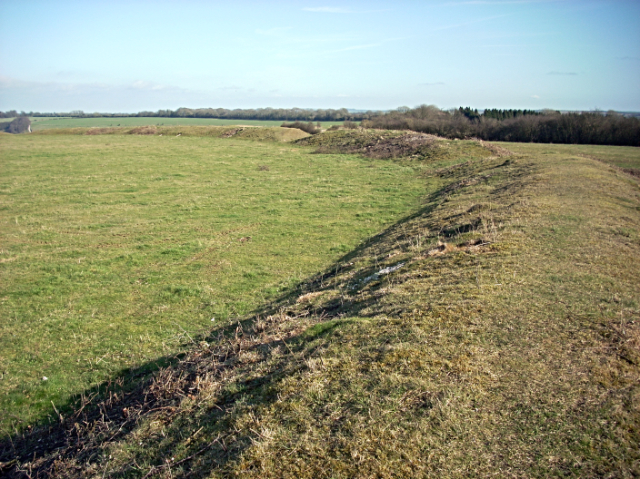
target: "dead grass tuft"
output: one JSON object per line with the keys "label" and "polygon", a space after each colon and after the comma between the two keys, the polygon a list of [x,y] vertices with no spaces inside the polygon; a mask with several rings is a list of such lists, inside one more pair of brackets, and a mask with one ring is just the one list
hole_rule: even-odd
{"label": "dead grass tuft", "polygon": [[482,146],[492,152],[495,156],[500,157],[505,157],[512,156],[513,152],[508,149],[493,143],[485,142],[481,140],[478,140]]}
{"label": "dead grass tuft", "polygon": [[324,293],[321,292],[312,292],[302,295],[296,299],[296,303],[308,303],[313,301],[313,300]]}
{"label": "dead grass tuft", "polygon": [[[77,130],[77,133],[81,134],[83,133],[87,135],[99,135],[114,134],[119,132],[124,129],[117,128],[101,127],[96,127],[92,128],[79,128],[73,130]],[[48,133],[51,134],[53,133]]]}

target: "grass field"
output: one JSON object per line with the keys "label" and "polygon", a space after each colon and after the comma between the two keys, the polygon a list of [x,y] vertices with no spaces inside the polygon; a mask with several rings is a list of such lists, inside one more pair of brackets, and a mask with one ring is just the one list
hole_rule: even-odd
{"label": "grass field", "polygon": [[[58,128],[99,127],[131,127],[152,125],[161,126],[216,126],[237,125],[260,126],[280,126],[284,121],[240,120],[210,119],[208,118],[166,118],[150,117],[106,118],[81,118],[59,117],[32,117],[32,130],[36,131],[45,129]],[[324,129],[332,125],[340,125],[344,122],[320,122]]]}
{"label": "grass field", "polygon": [[307,150],[286,145],[206,138],[125,136],[5,136],[1,137],[2,175],[0,180],[2,245],[0,270],[2,274],[0,364],[2,375],[0,402],[3,426],[31,422],[52,411],[51,401],[59,405],[73,393],[78,393],[126,367],[135,367],[180,348],[187,340],[212,328],[211,317],[222,323],[245,314],[277,295],[279,291],[327,265],[363,239],[416,209],[426,189],[410,168],[387,162],[363,160],[358,157],[310,155]]}
{"label": "grass field", "polygon": [[626,170],[631,170],[640,173],[640,162],[638,159],[638,153],[639,149],[635,147],[617,146],[583,145],[573,145],[555,144],[551,145],[543,144],[504,143],[510,148],[514,148],[521,151],[537,155],[543,155],[550,156],[562,154],[576,156],[601,161]]}
{"label": "grass field", "polygon": [[[559,145],[515,144],[490,145],[472,141],[445,141],[423,137],[417,153],[383,161],[342,154],[311,154],[313,147],[337,152],[342,147],[380,156],[388,143],[399,152],[398,133],[338,132],[300,140],[312,146],[209,138],[118,135],[1,137],[4,169],[3,202],[3,252],[3,315],[10,319],[1,334],[16,365],[33,373],[17,381],[5,374],[2,387],[13,396],[5,404],[23,421],[51,416],[5,441],[0,457],[13,478],[25,471],[47,477],[258,477],[262,478],[433,477],[636,477],[640,469],[640,184],[621,169],[640,169],[640,149]],[[83,387],[110,376],[101,396],[85,396],[76,412],[45,409],[55,392],[38,380],[37,368],[54,333],[66,347],[50,346],[49,356],[83,349],[72,337],[83,332],[93,348],[103,337],[112,342],[108,352],[88,348],[91,364],[75,371]],[[138,365],[155,354],[169,355],[185,351],[150,377],[140,370],[120,380],[99,358]],[[154,350],[143,333],[161,322],[166,326]],[[221,196],[211,193],[211,182],[229,186]],[[76,358],[70,357],[59,371],[68,374]],[[33,408],[27,414],[12,406],[18,401]],[[176,163],[189,174],[172,178]],[[271,187],[262,174],[279,174]],[[259,201],[250,197],[255,189],[265,190]],[[247,230],[232,231],[235,223],[247,224]],[[211,315],[227,319],[210,324]],[[303,199],[314,191],[315,202]]]}

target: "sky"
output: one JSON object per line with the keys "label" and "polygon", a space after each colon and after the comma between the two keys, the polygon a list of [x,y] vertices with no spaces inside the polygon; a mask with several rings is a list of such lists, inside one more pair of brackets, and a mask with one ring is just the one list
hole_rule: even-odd
{"label": "sky", "polygon": [[109,0],[74,1],[0,0],[0,110],[114,112],[188,108],[343,108],[381,110],[431,103],[439,107],[505,108],[640,111],[640,1],[595,1],[583,0],[359,1],[319,0],[275,1],[179,1]]}

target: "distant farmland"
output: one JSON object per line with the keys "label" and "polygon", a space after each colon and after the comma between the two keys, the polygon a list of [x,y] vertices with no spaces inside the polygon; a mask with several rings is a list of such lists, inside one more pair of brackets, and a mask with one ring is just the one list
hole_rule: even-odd
{"label": "distant farmland", "polygon": [[[56,128],[97,127],[130,127],[154,125],[161,126],[231,125],[268,126],[279,126],[284,122],[280,120],[271,121],[255,120],[233,120],[206,118],[176,118],[154,117],[105,118],[82,118],[60,117],[32,117],[32,130],[36,131],[45,129]],[[319,122],[325,128],[335,124],[339,125],[343,122]]]}

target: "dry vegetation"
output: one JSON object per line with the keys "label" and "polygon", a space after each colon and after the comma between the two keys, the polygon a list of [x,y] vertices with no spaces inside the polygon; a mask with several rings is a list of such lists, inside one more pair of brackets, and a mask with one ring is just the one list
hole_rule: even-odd
{"label": "dry vegetation", "polygon": [[[82,407],[50,430],[16,435],[4,447],[5,470],[13,477],[218,477],[303,478],[374,477],[633,477],[640,474],[640,300],[637,277],[640,271],[640,188],[636,180],[617,169],[566,148],[560,153],[549,145],[491,145],[478,142],[448,142],[424,135],[339,131],[302,141],[327,151],[371,152],[379,157],[401,157],[439,185],[421,210],[367,241],[322,272],[298,285],[273,304],[193,345],[192,351],[140,383],[110,383],[100,397],[83,399]],[[441,169],[430,166],[460,153],[462,147],[472,158]],[[639,153],[628,150],[636,165]]]}

